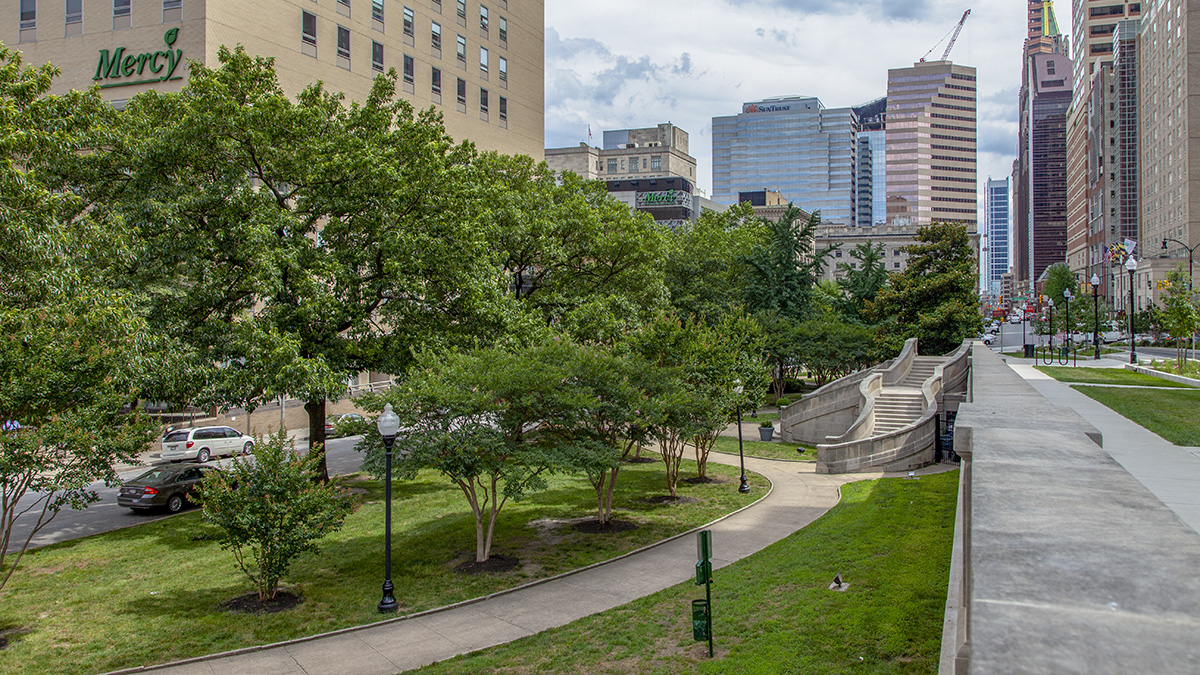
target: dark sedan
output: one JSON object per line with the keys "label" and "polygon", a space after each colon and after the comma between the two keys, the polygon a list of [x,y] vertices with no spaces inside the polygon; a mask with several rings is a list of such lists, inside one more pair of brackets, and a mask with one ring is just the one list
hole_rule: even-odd
{"label": "dark sedan", "polygon": [[118,504],[138,511],[164,507],[170,513],[179,512],[189,500],[206,475],[220,469],[205,465],[186,465],[184,466],[162,466],[153,468],[135,478],[124,483],[118,492]]}

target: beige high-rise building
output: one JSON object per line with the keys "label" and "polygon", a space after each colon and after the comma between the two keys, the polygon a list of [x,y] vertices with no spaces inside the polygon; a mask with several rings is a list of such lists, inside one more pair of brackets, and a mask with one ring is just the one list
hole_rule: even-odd
{"label": "beige high-rise building", "polygon": [[[1200,4],[1183,0],[1155,0],[1142,3],[1142,15],[1138,43],[1140,195],[1140,239],[1137,255],[1138,264],[1134,286],[1137,306],[1160,297],[1159,284],[1171,269],[1188,266],[1188,249],[1200,250],[1200,223],[1192,219],[1200,215],[1200,33]],[[1200,274],[1199,262],[1192,274]]]}
{"label": "beige high-rise building", "polygon": [[544,142],[544,0],[375,0],[0,0],[9,19],[0,21],[0,42],[21,51],[29,64],[51,63],[63,71],[53,86],[57,92],[99,85],[105,98],[117,105],[144,90],[179,91],[187,76],[188,60],[216,67],[219,47],[242,44],[250,54],[273,57],[281,87],[293,95],[318,80],[352,100],[364,100],[376,75],[393,68],[399,73],[399,94],[419,109],[433,107],[443,113],[448,133],[457,140],[472,140],[479,148],[542,157]]}
{"label": "beige high-rise building", "polygon": [[977,221],[977,158],[976,70],[972,67],[955,64],[949,61],[917,62],[912,67],[888,70],[886,149],[887,224],[902,227],[926,226],[933,222],[962,221],[974,232]]}
{"label": "beige high-rise building", "polygon": [[694,184],[696,180],[696,161],[689,153],[689,134],[685,131],[669,122],[646,128],[607,130],[603,132],[603,148],[598,149],[585,143],[572,147],[545,149],[545,159],[551,169],[557,172],[570,170],[584,178],[610,181],[654,178],[681,177]]}

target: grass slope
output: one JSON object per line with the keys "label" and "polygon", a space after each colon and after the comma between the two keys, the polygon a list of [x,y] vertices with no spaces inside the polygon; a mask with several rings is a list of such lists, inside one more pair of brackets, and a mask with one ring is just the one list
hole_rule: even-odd
{"label": "grass slope", "polygon": [[1147,389],[1093,387],[1078,385],[1074,388],[1176,445],[1187,446],[1200,446],[1200,426],[1196,422],[1197,411],[1200,411],[1200,390],[1191,387],[1178,391],[1170,391]]}
{"label": "grass slope", "polygon": [[[846,485],[839,505],[807,528],[749,558],[714,572],[713,586],[715,659],[707,658],[707,644],[691,640],[690,600],[703,597],[703,589],[686,583],[558,629],[414,671],[420,675],[497,674],[629,675],[823,673],[936,673],[950,562],[958,471],[912,479],[883,479]],[[844,592],[832,592],[827,588],[838,571],[851,586]]]}
{"label": "grass slope", "polygon": [[1188,385],[1174,382],[1154,376],[1122,369],[1049,366],[1036,366],[1036,369],[1062,382],[1092,384],[1105,384],[1181,388],[1188,388]]}
{"label": "grass slope", "polygon": [[[256,615],[235,614],[221,609],[223,602],[253,589],[228,553],[211,541],[214,528],[202,522],[200,511],[29,552],[0,596],[0,631],[15,629],[10,646],[0,652],[0,673],[74,675],[164,662],[319,633],[376,621],[383,570],[383,489],[380,481],[348,481],[362,503],[342,529],[322,542],[320,554],[301,554],[285,579],[305,600],[298,608],[276,614]],[[483,595],[607,559],[711,521],[760,497],[770,485],[763,476],[749,475],[753,491],[740,496],[736,469],[710,463],[709,474],[725,482],[696,485],[679,482],[680,495],[701,500],[685,505],[653,504],[649,497],[667,494],[661,462],[625,466],[618,485],[614,517],[638,523],[639,528],[617,534],[583,534],[574,530],[571,522],[595,516],[594,492],[585,479],[555,476],[546,490],[503,508],[492,553],[518,557],[523,564],[508,573],[471,576],[453,571],[456,563],[474,559],[474,522],[459,490],[433,473],[424,473],[415,481],[396,483],[393,490],[393,573],[401,615]],[[695,464],[686,462],[680,478],[695,474]]]}
{"label": "grass slope", "polygon": [[[816,461],[816,451],[812,446],[807,446],[804,454],[798,453],[797,448],[802,446],[796,443],[768,442],[749,440],[745,430],[743,430],[743,452],[745,456],[759,457],[770,459],[780,459],[810,461]],[[713,450],[734,455],[738,455],[738,439],[722,436],[717,438]],[[757,436],[757,425],[752,430]]]}

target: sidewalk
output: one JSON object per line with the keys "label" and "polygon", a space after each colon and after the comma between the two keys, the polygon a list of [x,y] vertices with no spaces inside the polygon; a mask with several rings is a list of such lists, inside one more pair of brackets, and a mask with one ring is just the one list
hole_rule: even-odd
{"label": "sidewalk", "polygon": [[[693,578],[696,555],[695,535],[687,533],[615,560],[455,606],[304,639],[161,666],[119,672],[157,671],[174,675],[221,675],[225,673],[269,673],[273,675],[389,675],[541,632],[626,603]],[[841,484],[878,477],[883,474],[816,475],[813,464],[746,458],[746,469],[764,475],[772,482],[772,489],[759,501],[704,528],[713,531],[714,568],[719,568],[752,554],[806,526],[837,503]],[[712,462],[736,465],[739,458],[715,453],[709,457]],[[917,472],[922,474],[945,470],[936,466]]]}
{"label": "sidewalk", "polygon": [[[1200,447],[1177,446],[1063,383],[1053,379],[1018,359],[1009,359],[1009,366],[1053,404],[1073,409],[1102,433],[1104,450],[1191,528],[1200,533]],[[1123,367],[1122,363],[1106,359],[1094,363],[1099,367]]]}

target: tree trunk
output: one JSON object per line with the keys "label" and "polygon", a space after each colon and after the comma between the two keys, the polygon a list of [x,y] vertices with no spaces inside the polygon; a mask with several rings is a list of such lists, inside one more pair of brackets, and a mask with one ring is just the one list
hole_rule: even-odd
{"label": "tree trunk", "polygon": [[309,452],[318,452],[320,457],[317,472],[317,478],[319,482],[328,482],[328,472],[325,454],[325,430],[324,425],[326,414],[326,400],[324,396],[320,398],[306,401],[304,407],[308,415],[309,427]]}
{"label": "tree trunk", "polygon": [[610,476],[604,500],[604,511],[605,515],[602,522],[607,523],[611,520],[613,505],[613,497],[618,476],[621,467],[617,466],[610,469]]}
{"label": "tree trunk", "polygon": [[494,474],[491,478],[491,504],[486,539],[481,557],[477,554],[477,562],[484,562],[490,558],[490,549],[494,532],[494,528],[500,507],[497,494],[498,484],[498,479]]}
{"label": "tree trunk", "polygon": [[597,477],[593,479],[589,476],[590,482],[592,483],[597,499],[597,520],[601,525],[607,522],[605,511],[605,489],[608,477],[607,472],[601,471]]}

